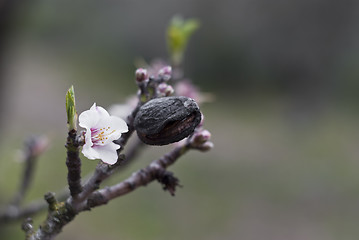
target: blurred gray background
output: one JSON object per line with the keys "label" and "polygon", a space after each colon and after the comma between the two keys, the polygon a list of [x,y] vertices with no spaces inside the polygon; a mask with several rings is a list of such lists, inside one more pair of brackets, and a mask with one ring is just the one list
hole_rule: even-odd
{"label": "blurred gray background", "polygon": [[[155,183],[90,212],[82,214],[66,227],[58,239],[250,239],[284,240],[315,239],[357,239],[359,214],[358,108],[359,70],[359,2],[354,0],[274,1],[259,0],[223,1],[186,0],[178,1],[137,1],[1,0],[0,5],[0,80],[1,107],[0,126],[0,204],[8,203],[19,184],[22,164],[15,161],[17,150],[22,147],[24,138],[32,134],[46,134],[51,141],[51,147],[39,160],[33,187],[26,198],[27,202],[41,197],[48,191],[59,191],[66,183],[65,150],[64,146],[66,135],[65,92],[73,84],[75,88],[78,112],[86,111],[94,102],[103,107],[122,102],[137,90],[134,81],[135,64],[140,58],[149,62],[155,58],[168,59],[165,38],[165,30],[171,18],[176,14],[200,20],[201,26],[191,39],[185,57],[184,69],[187,76],[204,91],[215,95],[215,100],[201,107],[206,118],[205,127],[211,131],[215,148],[209,153],[190,152],[171,168],[184,186],[172,198]],[[116,183],[168,151],[170,147],[147,148],[138,160],[107,184]],[[19,222],[0,228],[0,239],[24,239]],[[97,163],[83,158],[84,174],[92,171]],[[46,216],[40,215],[34,220],[37,225]]]}

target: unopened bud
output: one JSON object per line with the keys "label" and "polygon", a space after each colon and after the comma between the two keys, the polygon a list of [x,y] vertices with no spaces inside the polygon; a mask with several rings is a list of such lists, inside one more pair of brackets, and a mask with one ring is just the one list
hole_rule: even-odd
{"label": "unopened bud", "polygon": [[69,131],[74,130],[76,130],[77,116],[77,114],[75,104],[75,95],[73,86],[71,86],[68,90],[66,94],[66,107],[67,117],[68,129]]}
{"label": "unopened bud", "polygon": [[34,136],[28,140],[27,145],[29,153],[31,156],[36,157],[43,153],[48,147],[49,145],[49,141],[47,137],[43,136]]}
{"label": "unopened bud", "polygon": [[33,220],[31,218],[27,218],[23,221],[22,226],[22,230],[24,230],[27,236],[27,237],[33,234],[34,230],[33,225]]}
{"label": "unopened bud", "polygon": [[159,84],[157,88],[159,93],[164,93],[166,89],[168,86],[168,84],[164,83],[160,83],[162,84]]}
{"label": "unopened bud", "polygon": [[174,91],[173,87],[171,85],[167,85],[169,86],[166,88],[165,94],[166,96],[170,96],[173,95]]}
{"label": "unopened bud", "polygon": [[199,132],[195,134],[195,135],[193,140],[194,144],[199,145],[203,144],[208,141],[211,137],[211,133],[207,130],[203,130]]}
{"label": "unopened bud", "polygon": [[56,210],[56,204],[58,203],[55,197],[55,194],[51,192],[49,192],[45,194],[44,197],[49,206],[49,209],[52,211]]}
{"label": "unopened bud", "polygon": [[171,96],[174,92],[174,90],[172,86],[165,83],[161,83],[160,85],[159,83],[157,90],[158,88],[158,92],[160,96]]}
{"label": "unopened bud", "polygon": [[166,81],[167,81],[171,78],[172,74],[172,67],[170,66],[166,66],[162,68],[158,71],[158,76],[165,80]]}
{"label": "unopened bud", "polygon": [[212,149],[214,146],[214,144],[212,142],[208,141],[203,144],[197,147],[197,149],[204,152],[204,151],[208,151]]}
{"label": "unopened bud", "polygon": [[136,81],[138,82],[142,82],[146,80],[147,78],[148,80],[148,77],[147,70],[142,68],[138,68],[140,69],[137,69],[135,73]]}
{"label": "unopened bud", "polygon": [[207,141],[211,138],[211,133],[207,130],[203,130],[201,133],[202,137]]}

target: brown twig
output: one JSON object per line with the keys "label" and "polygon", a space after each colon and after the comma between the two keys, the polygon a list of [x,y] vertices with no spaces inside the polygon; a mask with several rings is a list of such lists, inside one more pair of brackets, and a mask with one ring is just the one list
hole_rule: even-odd
{"label": "brown twig", "polygon": [[137,188],[146,185],[154,180],[158,180],[164,187],[164,189],[169,191],[173,196],[175,189],[175,187],[178,186],[178,179],[174,177],[172,173],[165,170],[167,167],[173,164],[176,160],[190,149],[190,143],[183,144],[184,145],[177,147],[170,152],[159,159],[154,161],[147,167],[136,172],[129,178],[113,186],[98,190],[91,194],[88,199],[80,208],[80,210],[90,209],[97,206],[105,204],[109,201],[113,199],[131,192]]}
{"label": "brown twig", "polygon": [[[82,187],[81,182],[81,162],[78,155],[79,151],[79,143],[76,139],[76,130],[71,130],[68,135],[66,147],[68,151],[67,152],[68,182],[71,195],[65,201],[59,202],[53,193],[47,193],[44,198],[48,204],[48,215],[46,219],[35,232],[30,218],[23,223],[23,228],[26,233],[26,239],[33,240],[51,240],[61,232],[63,227],[73,220],[79,213],[107,203],[111,200],[131,192],[141,186],[145,186],[156,179],[162,186],[164,190],[169,191],[171,195],[174,195],[176,189],[179,185],[179,180],[170,172],[165,170],[171,165],[181,156],[190,149],[196,149],[204,151],[209,149],[214,145],[208,141],[210,134],[199,130],[180,145],[178,145],[173,150],[162,157],[154,161],[146,167],[132,174],[132,176],[121,182],[112,186],[103,189],[99,189],[101,183],[108,178],[123,165],[131,160],[137,153],[143,143],[136,142],[133,147],[129,149],[127,159],[121,152],[134,131],[134,120],[139,109],[148,99],[139,94],[140,100],[137,106],[127,118],[128,132],[123,134],[119,139],[114,142],[122,146],[117,152],[118,156],[118,160],[116,164],[110,165],[100,162],[97,166],[94,173]],[[156,97],[155,94],[149,96]]]}
{"label": "brown twig", "polygon": [[[35,167],[38,157],[47,147],[47,138],[40,136],[33,136],[28,138],[25,142],[24,148],[22,152],[23,156],[24,165],[22,177],[19,187],[19,189],[15,195],[12,201],[1,211],[0,216],[0,224],[5,222],[18,216],[22,214],[28,214],[25,212],[23,213],[20,206],[28,190],[32,183]],[[37,205],[33,207],[37,210]]]}
{"label": "brown twig", "polygon": [[34,153],[34,149],[36,146],[38,139],[38,137],[29,137],[25,142],[25,149],[23,150],[24,158],[24,167],[22,176],[22,180],[20,184],[19,190],[14,198],[11,204],[17,207],[21,204],[21,203],[28,189],[32,182],[32,180],[34,173],[35,165],[37,161],[37,154]]}
{"label": "brown twig", "polygon": [[[135,173],[130,177],[124,181],[111,187],[99,190],[92,193],[81,203],[71,201],[71,197],[64,202],[58,202],[54,200],[54,196],[50,195],[52,200],[49,209],[48,217],[42,225],[37,231],[32,231],[33,227],[32,226],[30,221],[26,222],[26,227],[31,230],[27,234],[29,240],[38,240],[36,239],[48,240],[52,239],[59,233],[66,224],[73,220],[76,215],[81,212],[104,204],[113,199],[133,191],[140,186],[144,186],[153,181],[153,180],[157,180],[162,184],[164,189],[169,191],[173,195],[176,187],[179,183],[178,179],[174,177],[172,173],[167,171],[166,168],[171,165],[181,156],[191,148],[191,144],[188,142],[177,147],[173,150],[159,159],[154,161],[147,167]],[[48,193],[45,199],[50,199]]]}
{"label": "brown twig", "polygon": [[[4,211],[0,213],[0,225],[3,224],[19,220],[19,219],[23,219],[24,217],[28,217],[33,216],[48,208],[48,204],[42,199],[37,199],[23,207],[15,207],[12,205],[8,206]],[[69,195],[68,189],[66,188],[58,193],[57,195],[59,201],[63,201],[67,199]]]}
{"label": "brown twig", "polygon": [[68,174],[67,178],[70,192],[70,195],[75,199],[77,198],[78,194],[82,192],[81,177],[81,160],[79,156],[79,149],[80,145],[78,141],[77,140],[77,131],[73,128],[68,134],[66,145],[67,151],[67,156],[66,163],[68,170]]}
{"label": "brown twig", "polygon": [[[0,214],[0,225],[10,222],[16,221],[25,217],[29,217],[39,213],[44,210],[48,209],[48,204],[41,198],[30,203],[25,206],[21,207],[15,207],[12,205],[10,205],[3,210]],[[134,144],[129,147],[128,151],[126,151],[126,156],[125,160],[121,160],[121,168],[122,169],[136,157],[140,149],[144,145],[141,141],[137,140]],[[62,201],[66,200],[69,196],[69,191],[67,187],[61,190],[56,194],[58,201]],[[93,174],[89,174],[83,178],[88,182],[92,175]],[[115,171],[118,172],[119,168],[116,168]]]}

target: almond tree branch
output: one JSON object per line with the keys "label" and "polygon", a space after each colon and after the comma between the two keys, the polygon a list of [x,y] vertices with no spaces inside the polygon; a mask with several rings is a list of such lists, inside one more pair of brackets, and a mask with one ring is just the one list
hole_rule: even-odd
{"label": "almond tree branch", "polygon": [[68,170],[68,174],[67,178],[71,197],[75,199],[76,199],[79,193],[81,193],[82,189],[81,180],[81,161],[79,155],[79,149],[80,145],[78,141],[77,140],[77,130],[73,129],[68,132],[67,143],[66,141],[67,155],[66,163]]}
{"label": "almond tree branch", "polygon": [[[71,195],[63,202],[58,201],[53,193],[46,193],[45,198],[48,205],[48,214],[47,218],[35,232],[31,219],[27,219],[22,226],[26,234],[26,239],[33,240],[51,240],[61,232],[63,227],[73,220],[80,212],[105,204],[111,200],[131,192],[141,186],[144,186],[155,180],[162,184],[164,190],[168,190],[172,196],[179,185],[179,180],[170,172],[165,169],[171,165],[181,156],[191,148],[203,151],[209,150],[214,145],[208,141],[210,136],[209,132],[195,127],[199,124],[199,120],[191,131],[192,135],[184,142],[162,157],[154,161],[146,167],[132,174],[133,175],[124,181],[109,187],[103,189],[97,190],[102,182],[113,174],[118,168],[126,163],[135,156],[142,144],[136,143],[128,152],[127,160],[124,155],[120,154],[127,142],[134,132],[134,120],[142,104],[156,96],[157,90],[153,85],[153,92],[149,91],[149,97],[143,98],[144,90],[140,89],[139,93],[140,100],[137,106],[127,118],[128,132],[123,134],[115,143],[119,144],[122,148],[117,151],[118,156],[118,160],[116,164],[110,165],[100,162],[97,166],[93,175],[82,188],[81,181],[81,162],[79,156],[79,149],[81,141],[77,141],[77,133],[75,129],[70,130],[68,135],[66,147],[67,151],[68,183]],[[76,113],[73,109],[70,111],[74,106],[74,96],[69,94],[66,104],[68,115],[68,119],[74,120]],[[144,85],[150,88],[151,78],[148,83],[144,81],[138,83],[139,86]],[[177,134],[182,128],[178,127],[172,131],[168,130],[169,133]],[[140,116],[137,116],[136,123],[136,129],[139,131],[137,120]],[[33,209],[40,209],[40,205],[36,205]],[[188,124],[188,121],[183,121],[182,124]]]}
{"label": "almond tree branch", "polygon": [[[0,225],[22,219],[25,217],[29,217],[39,213],[47,209],[49,205],[41,198],[30,203],[25,206],[21,207],[15,207],[10,205],[3,210],[0,214]],[[134,144],[129,147],[128,151],[126,151],[126,157],[123,161],[123,156],[121,156],[121,169],[134,159],[137,155],[141,147],[145,145],[141,141],[137,140]],[[69,191],[67,187],[62,190],[58,191],[56,195],[58,200],[62,201],[66,200],[69,196]],[[90,179],[92,174],[88,174],[90,175],[84,177],[84,179]],[[116,168],[116,172],[118,172],[119,168]]]}
{"label": "almond tree branch", "polygon": [[[19,207],[17,208],[13,206],[9,206],[1,213],[0,214],[0,225],[22,219],[25,217],[33,216],[48,208],[48,204],[42,199],[37,199],[23,207]],[[67,199],[69,195],[68,189],[67,188],[56,194],[58,195],[58,199],[59,201],[63,201]]]}
{"label": "almond tree branch", "polygon": [[[28,190],[31,185],[34,173],[35,167],[38,157],[47,147],[47,138],[40,136],[32,136],[25,141],[25,145],[23,151],[22,150],[23,155],[24,167],[22,177],[18,191],[15,195],[11,203],[6,206],[0,213],[0,224],[6,222],[10,219],[16,218],[22,211],[20,206]],[[37,209],[37,206],[35,204],[34,209]],[[25,211],[24,214],[28,214]]]}
{"label": "almond tree branch", "polygon": [[32,182],[33,175],[36,162],[37,159],[31,156],[25,159],[25,164],[24,171],[23,171],[21,184],[19,190],[13,200],[12,205],[13,205],[17,207],[20,205],[24,198],[28,189]]}
{"label": "almond tree branch", "polygon": [[125,180],[113,186],[98,190],[91,194],[88,199],[79,209],[81,211],[90,209],[97,206],[105,204],[109,201],[113,199],[121,196],[131,192],[137,188],[146,185],[154,180],[158,180],[159,182],[163,184],[165,190],[168,190],[174,196],[175,187],[178,186],[178,179],[174,177],[171,172],[166,171],[166,168],[173,164],[177,159],[185,153],[191,148],[191,144],[188,142],[181,146],[177,147],[159,159],[154,161],[148,166],[132,174],[132,176]]}
{"label": "almond tree branch", "polygon": [[117,170],[121,170],[121,171],[134,159],[138,156],[138,155],[146,146],[140,139],[136,137],[136,138],[133,143],[133,144],[130,145],[125,153],[125,158],[118,164],[122,167],[121,168],[116,170],[116,172],[120,172]]}
{"label": "almond tree branch", "polygon": [[26,240],[52,240],[59,233],[65,225],[73,220],[78,213],[104,204],[113,199],[133,191],[140,186],[146,185],[154,180],[158,180],[163,185],[164,189],[169,191],[173,196],[175,189],[175,187],[180,185],[178,179],[174,177],[172,173],[167,171],[166,168],[174,163],[182,155],[192,148],[192,144],[188,141],[184,144],[177,147],[170,152],[159,159],[154,161],[147,167],[133,174],[131,177],[124,181],[111,187],[99,190],[92,193],[81,203],[72,201],[71,196],[64,202],[57,202],[53,194],[49,193],[44,196],[49,205],[48,217],[38,230],[34,231],[31,221],[27,220],[23,226],[27,235]]}
{"label": "almond tree branch", "polygon": [[12,205],[18,207],[21,203],[30,185],[31,185],[35,167],[35,165],[37,161],[37,156],[34,152],[34,146],[36,145],[36,141],[37,141],[36,137],[32,137],[28,139],[27,139],[25,143],[25,148],[23,152],[25,157],[24,158],[24,167],[22,176],[22,180],[20,184],[19,190],[13,200]]}

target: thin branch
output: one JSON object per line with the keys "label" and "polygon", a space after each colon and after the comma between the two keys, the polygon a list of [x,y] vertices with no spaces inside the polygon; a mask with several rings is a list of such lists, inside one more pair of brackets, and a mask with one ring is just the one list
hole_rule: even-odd
{"label": "thin branch", "polygon": [[[25,217],[33,216],[48,208],[48,204],[42,199],[37,199],[23,207],[19,207],[9,206],[2,212],[0,214],[0,226],[3,224],[11,222],[16,221]],[[67,199],[69,195],[68,188],[67,188],[57,193],[58,199],[59,201],[63,201]]]}
{"label": "thin branch", "polygon": [[24,171],[22,175],[22,180],[20,185],[19,190],[15,196],[12,202],[12,205],[17,207],[18,206],[20,205],[24,198],[28,189],[32,182],[34,171],[35,166],[37,158],[31,156],[27,158],[26,157],[25,162]]}
{"label": "thin branch", "polygon": [[187,141],[184,145],[177,147],[173,150],[159,159],[154,161],[147,167],[133,174],[131,177],[124,181],[111,187],[99,190],[94,192],[83,202],[79,204],[71,201],[71,197],[65,202],[57,202],[51,194],[46,194],[46,199],[52,199],[49,209],[48,218],[36,232],[32,231],[33,227],[28,219],[25,223],[29,240],[38,240],[36,239],[48,240],[52,239],[61,231],[64,226],[74,219],[77,214],[83,211],[105,204],[110,200],[128,193],[140,186],[144,186],[154,180],[158,180],[164,187],[164,189],[169,191],[173,194],[176,186],[179,186],[177,177],[176,179],[171,172],[166,171],[166,168],[171,165],[181,156],[191,148],[191,144]]}
{"label": "thin branch", "polygon": [[34,229],[32,224],[31,219],[26,219],[23,225],[23,229],[26,234],[26,240],[51,240],[55,238],[55,236],[61,232],[64,225],[65,225],[72,221],[76,215],[71,206],[71,205],[64,202],[58,202],[53,193],[47,193],[44,197],[48,205],[48,214],[47,218],[36,231],[32,230]]}
{"label": "thin branch", "polygon": [[122,167],[120,169],[116,169],[116,172],[121,172],[117,170],[123,170],[124,168],[124,167],[128,166],[130,162],[138,156],[138,155],[147,145],[144,144],[137,136],[133,143],[129,146],[127,151],[125,153],[125,158],[118,164]]}
{"label": "thin branch", "polygon": [[[19,189],[16,193],[12,201],[6,207],[1,210],[0,215],[0,224],[5,222],[11,219],[15,219],[18,215],[23,214],[20,206],[30,186],[31,186],[35,168],[36,163],[39,155],[46,149],[48,145],[48,141],[46,137],[40,136],[31,136],[25,141],[24,148],[22,152],[23,156],[24,165],[22,177],[19,187]],[[35,204],[34,208],[37,209],[37,207]]]}
{"label": "thin branch", "polygon": [[164,189],[169,191],[173,196],[176,185],[178,187],[178,179],[175,178],[171,172],[166,171],[166,168],[173,164],[177,159],[185,153],[191,148],[190,143],[183,144],[185,145],[177,147],[159,159],[152,162],[149,166],[134,173],[127,179],[113,186],[98,190],[93,193],[89,196],[88,201],[83,204],[79,209],[81,211],[90,209],[97,206],[105,204],[109,201],[120,196],[124,195],[133,191],[140,186],[144,186],[153,181],[153,180],[157,180],[164,185]]}
{"label": "thin branch", "polygon": [[34,149],[37,140],[36,137],[31,137],[25,141],[25,149],[23,150],[24,158],[24,166],[21,183],[20,184],[19,190],[15,196],[12,202],[12,206],[18,207],[21,203],[23,200],[30,185],[31,185],[34,173],[35,166],[37,159],[37,155],[34,154]]}
{"label": "thin branch", "polygon": [[78,141],[77,140],[77,131],[73,128],[68,134],[66,145],[67,151],[67,156],[66,163],[68,170],[68,175],[67,177],[70,193],[73,198],[76,199],[78,195],[82,190],[81,179],[81,160],[79,156],[79,149],[80,145]]}
{"label": "thin branch", "polygon": [[119,139],[114,141],[117,144],[121,146],[121,149],[118,151],[122,151],[127,142],[135,130],[133,125],[135,117],[136,117],[137,113],[142,105],[143,104],[139,101],[137,105],[133,111],[127,117],[126,122],[128,126],[128,132],[122,134],[120,138]]}
{"label": "thin branch", "polygon": [[[19,207],[17,208],[11,205],[7,207],[0,213],[0,225],[11,222],[16,221],[25,217],[33,216],[48,208],[48,204],[42,199],[37,199],[23,207]],[[129,147],[128,151],[126,151],[126,159],[121,162],[122,169],[137,156],[140,149],[138,149],[145,145],[141,141],[137,140],[134,144]],[[61,190],[56,194],[58,201],[62,201],[66,200],[69,196],[69,191],[67,187]],[[87,179],[87,182],[91,178],[92,174],[89,174],[82,179]],[[115,169],[117,173],[119,168]]]}

